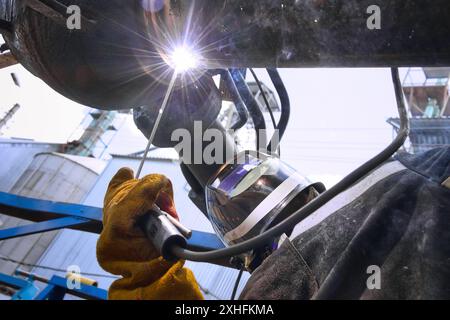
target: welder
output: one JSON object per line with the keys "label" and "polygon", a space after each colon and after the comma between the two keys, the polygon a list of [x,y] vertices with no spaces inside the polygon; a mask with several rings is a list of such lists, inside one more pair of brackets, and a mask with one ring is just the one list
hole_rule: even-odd
{"label": "welder", "polygon": [[[432,150],[418,155],[400,155],[385,163],[297,225],[278,249],[274,251],[254,270],[241,295],[242,299],[450,299],[450,249],[448,245],[450,236],[450,147]],[[162,258],[152,246],[138,224],[139,219],[156,204],[174,217],[179,217],[174,205],[171,181],[162,175],[152,174],[137,180],[130,169],[123,168],[117,173],[110,182],[104,201],[104,229],[97,244],[97,255],[100,265],[107,271],[123,277],[114,282],[109,289],[109,299],[202,299],[202,295],[191,271],[183,267],[184,261],[169,262]]]}
{"label": "welder", "polygon": [[[240,68],[264,67],[268,69],[282,104],[280,122],[273,127],[285,129],[289,117],[288,98],[274,67],[332,67],[441,66],[450,64],[450,42],[435,40],[449,38],[448,0],[436,0],[423,5],[419,0],[408,1],[408,7],[421,10],[406,10],[402,1],[381,1],[380,6],[396,19],[383,19],[383,33],[368,29],[366,25],[368,1],[236,1],[208,0],[186,1],[144,1],[98,0],[94,1],[73,1],[72,5],[79,5],[87,26],[76,32],[68,29],[64,19],[66,1],[51,5],[33,5],[34,1],[0,1],[0,30],[15,58],[26,68],[64,96],[83,104],[106,110],[133,109],[136,125],[155,147],[172,147],[169,134],[179,127],[194,132],[196,121],[202,121],[204,128],[215,128],[223,133],[228,145],[235,144],[218,119],[224,96],[232,97],[240,118],[238,122],[241,127],[251,119],[255,130],[266,129],[262,112],[246,84]],[[186,154],[180,154],[183,172],[196,197],[192,198],[203,213],[212,209],[211,222],[218,236],[227,247],[220,252],[245,254],[245,267],[252,273],[240,299],[450,299],[450,265],[450,148],[443,148],[416,155],[399,154],[394,158],[389,158],[405,143],[409,128],[402,125],[399,135],[389,147],[325,192],[319,184],[311,183],[275,158],[258,154],[240,166],[193,164]],[[179,215],[175,209],[170,179],[156,173],[139,179],[127,168],[120,170],[110,182],[104,201],[104,227],[97,244],[97,260],[105,270],[120,277],[109,288],[109,299],[201,299],[202,295],[191,271],[183,267],[183,258],[199,261],[213,253],[190,252],[185,248],[172,248],[179,259],[166,259],[142,228],[142,220],[156,206],[176,219]],[[186,60],[186,46],[178,47],[180,38],[184,44],[196,45],[202,55],[201,67],[207,71],[191,77],[192,83],[178,83],[163,118],[159,119],[157,106],[166,104],[168,77],[172,60],[181,60],[188,69],[193,66],[193,54]],[[395,76],[397,104],[404,103],[397,71]],[[213,78],[218,67],[227,91],[217,87]],[[162,124],[158,135],[149,134],[160,120]],[[174,37],[175,30],[187,30],[181,37]],[[406,110],[403,106],[400,117],[405,125]],[[213,201],[206,201],[202,196],[206,190]]]}

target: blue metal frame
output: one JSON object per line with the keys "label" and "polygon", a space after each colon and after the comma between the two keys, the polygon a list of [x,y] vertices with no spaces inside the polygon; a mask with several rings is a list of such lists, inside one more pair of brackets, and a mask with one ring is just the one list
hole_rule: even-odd
{"label": "blue metal frame", "polygon": [[[67,288],[67,279],[57,276],[53,276],[49,281],[49,286],[54,286],[58,288],[64,288],[66,294],[71,294],[85,299],[94,300],[107,300],[107,291],[103,289],[98,288],[94,286],[87,285],[80,283],[80,288],[75,288],[71,289]],[[35,300],[39,300],[36,297]]]}
{"label": "blue metal frame", "polygon": [[[46,287],[35,296],[33,300],[62,300],[66,294],[70,294],[82,298],[90,300],[107,300],[107,291],[103,289],[100,289],[94,286],[87,285],[80,283],[80,287],[71,289],[67,288],[67,279],[59,276],[53,276],[48,282]],[[30,286],[31,281],[29,281],[0,273],[0,283],[14,289],[21,290]]]}
{"label": "blue metal frame", "polygon": [[33,300],[63,300],[64,296],[65,296],[66,292],[63,288],[52,284],[48,284]]}
{"label": "blue metal frame", "polygon": [[96,233],[100,233],[102,228],[102,209],[100,208],[68,203],[62,203],[51,201],[35,199],[2,192],[0,192],[0,213],[26,220],[38,222],[67,217],[77,217],[88,220],[88,222],[74,229]]}
{"label": "blue metal frame", "polygon": [[[16,195],[0,192],[0,213],[22,219],[36,222],[37,223],[6,229],[0,230],[0,241],[33,234],[66,228],[73,229],[100,234],[102,228],[102,209],[100,208],[75,204],[61,203],[50,201],[34,199]],[[79,289],[71,289],[67,288],[67,279],[56,276],[53,276],[48,282],[48,284],[33,300],[56,300],[63,299],[67,293],[86,299],[95,299],[102,300],[107,299],[107,291],[91,286],[81,284]],[[204,251],[224,248],[223,244],[215,234],[197,231],[193,231],[193,235],[188,241],[188,248],[195,250]],[[26,290],[32,282],[6,275],[0,273],[0,283],[19,290]],[[226,260],[214,262],[218,264],[233,267]]]}
{"label": "blue metal frame", "polygon": [[[100,208],[76,204],[62,203],[44,200],[34,199],[7,193],[0,192],[0,213],[18,218],[36,222],[38,223],[8,229],[0,230],[0,241],[13,238],[37,233],[67,228],[90,232],[99,234],[102,229],[102,209]],[[193,235],[188,241],[188,246],[190,249],[203,251],[219,249],[225,246],[215,234],[198,231],[193,231]]]}
{"label": "blue metal frame", "polygon": [[14,289],[22,289],[28,286],[29,282],[23,279],[18,278],[4,274],[0,273],[0,284],[5,285]]}
{"label": "blue metal frame", "polygon": [[89,221],[89,220],[78,217],[66,217],[64,218],[54,219],[52,220],[40,222],[23,226],[0,230],[0,241],[33,234],[55,230],[63,228],[71,227],[81,225],[79,224],[84,224]]}

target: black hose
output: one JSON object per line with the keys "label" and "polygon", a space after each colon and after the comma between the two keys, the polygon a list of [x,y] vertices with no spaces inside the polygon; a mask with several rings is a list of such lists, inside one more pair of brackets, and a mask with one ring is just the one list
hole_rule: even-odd
{"label": "black hose", "polygon": [[396,137],[392,143],[380,153],[359,167],[335,185],[307,204],[282,222],[260,235],[233,246],[222,249],[206,252],[196,252],[175,246],[171,249],[175,257],[193,261],[211,261],[236,256],[260,246],[267,241],[284,233],[293,227],[341,193],[389,159],[405,142],[409,134],[410,127],[402,89],[399,77],[398,68],[391,69],[400,120],[400,128]]}
{"label": "black hose", "polygon": [[230,73],[237,88],[237,89],[245,104],[253,121],[256,133],[257,151],[261,147],[265,148],[267,143],[266,130],[266,125],[264,117],[259,105],[251,91],[242,75],[240,70],[236,69],[231,69]]}
{"label": "black hose", "polygon": [[240,282],[242,276],[244,271],[244,267],[241,267],[238,274],[237,278],[234,285],[231,297],[230,301],[231,300],[235,300],[236,295]]}
{"label": "black hose", "polygon": [[249,69],[260,91],[263,98],[265,104],[268,110],[274,129],[278,128],[277,127],[276,121],[272,110],[269,102],[262,86],[261,82],[255,72],[251,67],[250,69]]}
{"label": "black hose", "polygon": [[[277,129],[279,134],[279,139],[277,139],[277,143],[279,143],[284,135],[289,121],[290,115],[290,101],[289,96],[282,79],[277,70],[278,69],[274,69],[268,68],[267,71],[271,79],[278,94],[280,100],[281,108],[281,113],[279,121],[277,125]],[[268,150],[277,150],[278,145],[272,146],[272,141],[269,142]]]}
{"label": "black hose", "polygon": [[229,70],[225,70],[223,74],[226,84],[234,104],[239,117],[238,121],[231,126],[231,130],[237,130],[243,127],[247,123],[249,116],[248,111],[237,88],[232,76]]}
{"label": "black hose", "polygon": [[[263,88],[261,83],[255,72],[251,67],[250,69],[249,69],[260,91],[263,98],[265,104],[268,110],[275,132],[271,139],[270,140],[268,145],[267,148],[268,153],[271,153],[271,146],[272,142],[277,130],[277,126],[275,118],[269,102]],[[278,144],[276,149],[277,150],[278,148]]]}

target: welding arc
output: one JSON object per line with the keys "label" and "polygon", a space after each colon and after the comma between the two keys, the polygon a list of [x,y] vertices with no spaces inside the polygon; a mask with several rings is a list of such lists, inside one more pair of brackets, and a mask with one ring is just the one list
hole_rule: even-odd
{"label": "welding arc", "polygon": [[171,94],[173,90],[177,76],[177,72],[175,69],[171,80],[169,84],[168,89],[165,96],[161,106],[159,110],[158,115],[152,130],[142,159],[136,174],[136,179],[139,179],[140,176],[146,159],[149,151],[152,144],[161,120],[169,100]]}
{"label": "welding arc", "polygon": [[298,210],[282,222],[261,234],[253,238],[232,246],[222,249],[204,252],[197,252],[189,250],[176,246],[172,247],[173,255],[181,259],[204,262],[217,260],[238,255],[252,250],[259,247],[268,241],[286,232],[341,193],[350,187],[386,161],[404,144],[409,134],[410,127],[401,84],[399,76],[398,68],[392,68],[392,77],[394,85],[398,111],[400,119],[400,128],[396,137],[393,142],[380,153],[359,167],[335,185],[307,204]]}

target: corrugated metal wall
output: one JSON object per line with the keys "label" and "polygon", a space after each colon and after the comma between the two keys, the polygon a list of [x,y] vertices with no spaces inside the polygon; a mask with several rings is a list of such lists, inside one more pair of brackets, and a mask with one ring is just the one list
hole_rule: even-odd
{"label": "corrugated metal wall", "polygon": [[17,140],[11,139],[0,139],[0,157],[1,161],[0,172],[0,192],[9,192],[19,178],[28,167],[36,154],[44,152],[54,152],[59,150],[60,145],[56,144],[37,143],[32,141]]}
{"label": "corrugated metal wall", "polygon": [[[81,272],[107,274],[98,265],[95,254],[97,235],[71,230],[64,230],[57,236],[38,264],[64,269],[71,265],[80,266]],[[177,163],[162,159],[146,161],[143,173],[163,173],[172,180],[175,196],[175,201],[183,224],[198,231],[214,232],[210,223],[188,198],[187,193],[187,186]],[[202,287],[211,293],[204,296],[209,299],[214,299],[218,298],[229,299],[238,273],[236,270],[217,266],[211,264],[187,262],[186,266],[193,270],[197,280]],[[108,183],[114,174],[122,167],[129,167],[137,170],[139,159],[126,157],[114,156],[84,201],[86,205],[101,207]],[[114,279],[90,276],[99,281],[99,286],[106,289]],[[246,272],[242,278],[239,290],[239,293],[243,288],[249,276]],[[55,272],[35,269],[37,273],[46,276],[51,276]]]}
{"label": "corrugated metal wall", "polygon": [[[432,118],[425,118],[415,117],[410,119],[410,132],[409,139],[411,143],[411,148],[410,152],[416,154],[440,147],[450,146],[450,117]],[[401,122],[398,118],[391,118],[386,121],[393,126],[397,133]]]}
{"label": "corrugated metal wall", "polygon": [[[68,157],[64,155],[53,153],[42,153],[36,155],[31,163],[8,192],[34,198],[64,202],[79,203],[85,196],[97,180],[98,171],[92,170],[105,167],[98,164],[100,160],[90,159],[86,159],[82,157]],[[0,242],[0,254],[9,258],[26,263],[33,264],[37,262],[45,251],[56,235],[57,231],[40,234],[13,239]],[[2,228],[8,228],[31,223],[30,222],[10,217],[3,216],[2,219],[4,219]],[[0,273],[12,274],[18,266],[16,263],[0,261]],[[93,166],[93,161],[97,162],[97,166]],[[22,267],[25,270],[30,268]]]}

